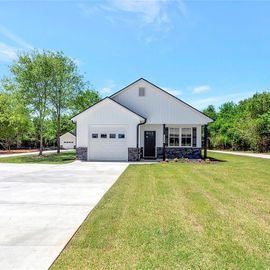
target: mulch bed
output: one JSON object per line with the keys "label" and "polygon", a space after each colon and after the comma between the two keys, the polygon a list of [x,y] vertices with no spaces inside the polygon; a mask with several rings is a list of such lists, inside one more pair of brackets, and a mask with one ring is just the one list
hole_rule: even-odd
{"label": "mulch bed", "polygon": [[26,153],[35,152],[39,150],[37,149],[18,149],[16,150],[9,150],[11,151],[7,150],[0,150],[0,154],[11,154]]}
{"label": "mulch bed", "polygon": [[176,158],[174,159],[167,159],[164,161],[159,161],[162,163],[191,163],[208,164],[214,164],[218,162],[222,162],[222,160],[214,159],[215,158],[200,159],[196,159],[180,158],[181,159]]}

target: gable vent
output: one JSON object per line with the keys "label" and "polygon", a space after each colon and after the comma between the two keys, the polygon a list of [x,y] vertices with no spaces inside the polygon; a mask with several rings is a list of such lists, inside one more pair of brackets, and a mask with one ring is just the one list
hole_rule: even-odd
{"label": "gable vent", "polygon": [[145,96],[145,88],[143,87],[139,87],[139,96]]}

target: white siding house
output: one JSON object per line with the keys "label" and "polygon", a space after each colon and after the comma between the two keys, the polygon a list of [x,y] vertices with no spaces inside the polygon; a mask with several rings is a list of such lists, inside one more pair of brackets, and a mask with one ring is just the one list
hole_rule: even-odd
{"label": "white siding house", "polygon": [[128,86],[90,107],[76,116],[72,120],[76,122],[77,130],[77,158],[87,160],[127,160],[131,161],[143,158],[170,158],[179,157],[200,158],[202,144],[201,139],[202,127],[213,121],[209,117],[182,101],[146,80],[141,78]]}
{"label": "white siding house", "polygon": [[76,146],[76,137],[72,132],[68,132],[60,136],[60,147],[63,149],[74,149]]}
{"label": "white siding house", "polygon": [[73,121],[76,121],[77,131],[77,143],[78,155],[81,156],[87,157],[88,160],[128,160],[128,148],[136,148],[136,133],[137,125],[145,120],[144,118],[131,111],[109,98],[106,98],[94,105],[82,113],[73,118]]}

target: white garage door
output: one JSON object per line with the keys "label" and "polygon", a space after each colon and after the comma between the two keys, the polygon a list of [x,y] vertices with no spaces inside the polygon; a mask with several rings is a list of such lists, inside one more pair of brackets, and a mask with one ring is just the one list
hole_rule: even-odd
{"label": "white garage door", "polygon": [[75,144],[74,141],[70,140],[69,141],[67,140],[65,141],[61,144],[61,145],[62,148],[67,149],[74,149]]}
{"label": "white garage door", "polygon": [[127,136],[127,126],[103,125],[97,126],[90,126],[89,135],[89,160],[115,160],[124,161],[128,160]]}

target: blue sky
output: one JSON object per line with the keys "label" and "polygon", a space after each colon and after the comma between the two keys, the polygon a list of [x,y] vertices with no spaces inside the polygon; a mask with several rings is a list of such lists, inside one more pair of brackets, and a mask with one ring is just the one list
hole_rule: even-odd
{"label": "blue sky", "polygon": [[8,74],[8,66],[19,51],[33,48],[63,51],[68,56],[76,60],[80,70],[96,89],[104,96],[108,95],[120,89],[140,77],[144,77],[199,109],[203,109],[211,103],[217,106],[226,101],[237,101],[250,96],[257,91],[270,91],[270,1],[203,1],[161,0],[134,1],[128,0],[92,1],[0,1],[0,76]]}

